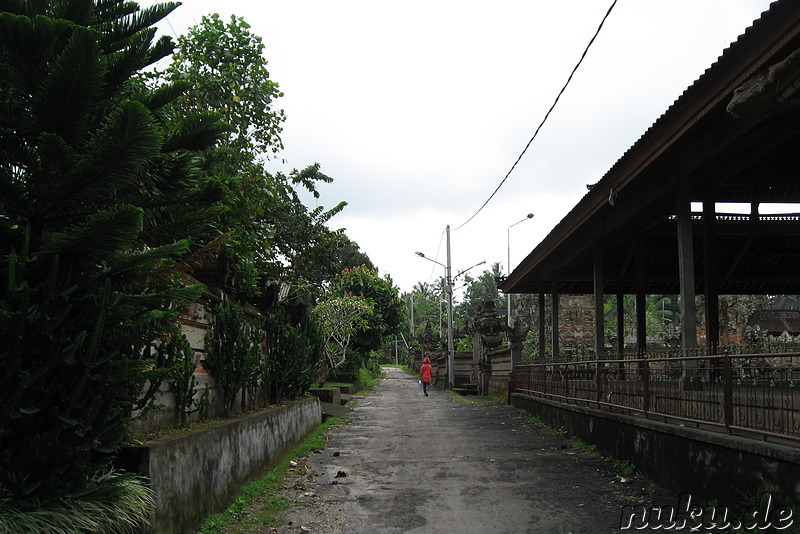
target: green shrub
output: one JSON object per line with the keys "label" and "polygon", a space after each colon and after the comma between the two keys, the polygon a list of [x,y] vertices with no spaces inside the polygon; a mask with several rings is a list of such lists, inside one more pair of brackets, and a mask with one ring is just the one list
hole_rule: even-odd
{"label": "green shrub", "polygon": [[304,308],[291,310],[281,307],[276,309],[266,324],[267,334],[267,369],[265,384],[270,402],[276,403],[285,397],[296,398],[308,390],[314,378],[314,371],[322,350],[322,337],[315,318],[306,312]]}
{"label": "green shrub", "polygon": [[261,343],[264,339],[264,332],[258,323],[254,325],[248,322],[241,307],[228,301],[213,308],[213,321],[204,341],[207,352],[206,362],[209,371],[222,391],[222,401],[224,416],[231,416],[237,397],[241,394],[242,411],[245,411],[246,389],[255,390],[264,372]]}

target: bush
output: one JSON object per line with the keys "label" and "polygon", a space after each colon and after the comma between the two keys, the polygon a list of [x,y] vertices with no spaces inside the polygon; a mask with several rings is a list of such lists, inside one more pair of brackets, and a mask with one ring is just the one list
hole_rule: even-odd
{"label": "bush", "polygon": [[245,316],[243,309],[238,305],[225,302],[214,308],[211,328],[206,335],[205,344],[207,352],[206,363],[209,371],[222,390],[222,403],[224,415],[229,417],[233,412],[236,399],[241,393],[241,409],[245,411],[246,389],[255,390],[264,373],[264,364],[262,358],[262,344],[264,340],[264,331],[260,322],[251,325]]}
{"label": "bush", "polygon": [[305,308],[301,307],[291,311],[284,306],[276,309],[266,324],[267,332],[267,359],[266,388],[270,402],[276,403],[285,397],[296,398],[308,390],[314,378],[314,371],[321,354],[323,341],[322,336],[315,318],[306,312]]}

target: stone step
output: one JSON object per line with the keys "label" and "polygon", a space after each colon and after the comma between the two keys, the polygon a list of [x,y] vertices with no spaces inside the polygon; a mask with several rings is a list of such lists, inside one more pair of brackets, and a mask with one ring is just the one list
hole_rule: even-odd
{"label": "stone step", "polygon": [[460,387],[456,387],[452,388],[453,391],[461,395],[478,395],[478,386],[473,384],[468,384],[470,385],[465,385]]}
{"label": "stone step", "polygon": [[323,422],[330,417],[348,418],[352,412],[352,408],[344,406],[340,404],[336,404],[327,402],[320,402]]}

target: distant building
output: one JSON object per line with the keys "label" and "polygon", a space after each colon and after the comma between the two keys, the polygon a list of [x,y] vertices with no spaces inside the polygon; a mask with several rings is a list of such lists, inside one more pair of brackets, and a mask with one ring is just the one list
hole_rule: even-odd
{"label": "distant building", "polygon": [[797,300],[790,297],[780,297],[776,302],[773,308],[764,310],[756,310],[748,317],[748,326],[753,327],[758,327],[763,333],[774,336],[781,335],[784,331],[793,336],[800,335],[800,304]]}

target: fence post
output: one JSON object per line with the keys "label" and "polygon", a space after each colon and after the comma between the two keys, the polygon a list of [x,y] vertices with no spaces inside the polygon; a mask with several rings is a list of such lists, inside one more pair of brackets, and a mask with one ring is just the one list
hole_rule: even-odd
{"label": "fence post", "polygon": [[733,420],[733,400],[732,367],[730,355],[723,355],[723,379],[724,383],[723,398],[723,423],[729,434]]}
{"label": "fence post", "polygon": [[596,361],[595,377],[596,397],[596,401],[599,410],[601,397],[601,362],[599,358]]}

